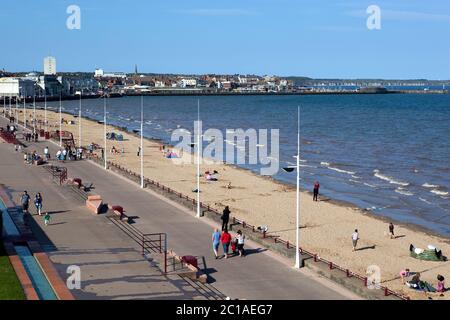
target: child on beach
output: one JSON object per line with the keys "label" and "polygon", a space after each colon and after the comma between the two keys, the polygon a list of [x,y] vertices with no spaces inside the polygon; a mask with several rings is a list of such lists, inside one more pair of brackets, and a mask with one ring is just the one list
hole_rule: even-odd
{"label": "child on beach", "polygon": [[50,223],[51,219],[51,217],[49,213],[47,211],[44,217],[44,222],[46,226]]}
{"label": "child on beach", "polygon": [[410,269],[406,268],[408,269],[402,270],[401,270],[399,274],[401,278],[402,284],[405,284],[405,279],[409,277],[410,275]]}

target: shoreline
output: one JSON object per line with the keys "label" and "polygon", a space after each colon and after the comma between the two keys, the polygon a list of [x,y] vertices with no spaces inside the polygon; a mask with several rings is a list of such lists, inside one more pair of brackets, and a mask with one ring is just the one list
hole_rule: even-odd
{"label": "shoreline", "polygon": [[[446,242],[450,244],[450,236],[442,234],[425,226],[410,223],[395,219],[381,214],[377,214],[370,210],[359,207],[355,204],[349,201],[334,199],[328,196],[319,195],[320,201],[326,201],[329,203],[337,206],[354,210],[362,214],[386,223],[392,222],[399,226],[401,226],[419,232],[446,239]],[[259,175],[250,169],[241,167],[237,165],[228,163],[223,164],[237,170],[249,173],[259,178],[265,179],[291,191],[295,191],[295,185],[291,183],[274,178],[271,176],[265,176]],[[122,126],[107,123],[107,125],[112,127],[119,131],[125,132],[139,139],[140,139],[140,135],[137,134],[125,127],[120,127]],[[144,134],[144,140],[154,143],[162,144],[167,146],[170,148],[174,148],[174,146],[167,143],[162,139],[154,137],[146,137]],[[310,196],[312,199],[312,192],[300,186],[301,195]],[[99,120],[94,119],[88,116],[83,116],[82,118],[99,124]],[[69,115],[78,118],[78,114],[73,114],[67,111],[62,111],[63,114]],[[36,110],[45,110],[41,107],[36,107]],[[47,109],[47,112],[54,112],[54,111]],[[196,156],[194,153],[190,152],[192,156]]]}
{"label": "shoreline", "polygon": [[[409,268],[414,271],[420,271],[424,280],[434,284],[437,273],[450,276],[450,262],[435,262],[413,259],[409,254],[409,247],[411,243],[420,248],[424,248],[430,243],[441,249],[444,255],[450,256],[450,240],[423,228],[409,223],[396,223],[396,235],[400,238],[393,240],[387,236],[388,222],[394,221],[341,200],[330,200],[313,202],[310,191],[303,189],[301,193],[301,216],[302,226],[300,236],[301,246],[312,252],[316,252],[319,256],[362,274],[366,274],[368,265],[378,265],[382,271],[382,284],[400,293],[419,299],[424,298],[400,283],[397,273],[404,268]],[[248,169],[229,164],[204,164],[202,170],[218,169],[220,178],[218,182],[208,182],[204,179],[201,180],[201,189],[205,191],[202,198],[202,203],[221,211],[225,205],[229,205],[233,216],[255,226],[268,225],[270,234],[278,236],[292,243],[295,243],[295,187],[284,181],[279,181],[271,177],[261,176]],[[166,159],[158,147],[165,142],[147,136],[144,141],[144,176],[160,182],[173,190],[190,195],[195,185],[196,166],[191,164],[175,165],[171,159]],[[107,148],[108,160],[135,172],[139,172],[139,159],[136,155],[135,151],[139,145],[140,135],[133,132],[123,131],[123,127],[107,123],[107,130],[123,133],[125,142],[107,140]],[[103,125],[88,117],[83,117],[83,146],[93,142],[103,145]],[[66,111],[64,119],[76,121],[73,125],[63,124],[63,130],[73,132],[75,141],[78,129],[76,115]],[[59,129],[59,114],[48,109],[49,131]],[[352,252],[350,236],[356,227],[360,232],[359,251]],[[125,154],[110,154],[109,150],[113,145],[118,149],[125,147]],[[37,119],[43,119],[42,109],[37,109]],[[232,189],[226,189],[227,182],[232,182]]]}
{"label": "shoreline", "polygon": [[[363,215],[371,217],[385,223],[393,222],[395,225],[404,227],[413,231],[419,232],[437,237],[444,238],[446,243],[450,244],[450,236],[442,234],[424,226],[406,222],[385,216],[386,215],[376,214],[372,211],[359,207],[355,204],[349,201],[334,199],[328,196],[318,196],[323,199],[318,202],[324,201],[337,206],[353,210]],[[291,191],[297,190],[294,184],[274,178],[271,176],[265,176],[259,175],[250,169],[241,167],[234,164],[224,162],[224,165],[243,172],[249,173],[258,178],[267,180]],[[126,127],[119,126],[111,123],[107,123],[107,126],[113,127],[118,131],[131,135],[140,140],[140,135],[130,130]],[[150,142],[168,146],[170,148],[176,148],[172,145],[167,143],[162,139],[154,137],[148,137],[144,135],[144,140]],[[300,191],[301,195],[312,197],[312,192],[300,186]],[[99,124],[103,124],[103,121],[94,119],[88,116],[82,116],[83,119]],[[79,114],[74,114],[67,111],[62,111],[62,113],[73,117],[77,119]],[[44,108],[40,106],[36,106],[36,110],[44,110]],[[46,109],[49,114],[50,112],[57,113],[50,109]],[[191,150],[190,154],[195,157],[196,156]],[[26,110],[32,110],[28,106]],[[302,201],[302,197],[300,197],[300,201]]]}

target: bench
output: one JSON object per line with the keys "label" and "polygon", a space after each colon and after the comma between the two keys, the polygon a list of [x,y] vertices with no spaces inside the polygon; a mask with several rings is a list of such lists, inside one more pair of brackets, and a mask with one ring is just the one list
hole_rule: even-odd
{"label": "bench", "polygon": [[123,207],[116,205],[108,205],[108,209],[112,211],[115,216],[120,220],[126,222],[130,222],[130,218],[126,215],[125,216]]}
{"label": "bench", "polygon": [[100,214],[101,213],[101,209],[103,206],[103,202],[101,196],[97,195],[91,195],[90,197],[89,195],[86,201],[86,207],[94,213],[96,214]]}

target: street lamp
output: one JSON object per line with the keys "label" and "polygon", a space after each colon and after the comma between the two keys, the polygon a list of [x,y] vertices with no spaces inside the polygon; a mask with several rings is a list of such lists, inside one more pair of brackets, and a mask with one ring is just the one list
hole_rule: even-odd
{"label": "street lamp", "polygon": [[104,92],[104,153],[103,151],[104,159],[104,169],[107,170],[107,151],[106,130],[106,118],[107,120],[106,113],[106,95]]}
{"label": "street lamp", "polygon": [[79,109],[78,119],[79,125],[79,146],[81,149],[82,145],[82,111],[82,88],[80,92]]}
{"label": "street lamp", "polygon": [[301,257],[299,249],[299,240],[300,218],[300,191],[299,187],[300,173],[300,108],[298,105],[297,125],[297,155],[295,156],[296,160],[296,167],[287,167],[282,169],[287,172],[292,172],[295,168],[297,173],[296,180],[296,252],[295,263],[294,267],[298,269],[303,266],[303,260]]}
{"label": "street lamp", "polygon": [[47,117],[47,101],[46,94],[46,90],[45,88],[44,97],[44,120],[45,128],[45,132],[48,132]]}
{"label": "street lamp", "polygon": [[37,133],[36,132],[36,103],[35,99],[36,97],[34,94],[33,99],[33,134]]}
{"label": "street lamp", "polygon": [[141,117],[140,136],[140,158],[141,172],[140,177],[141,175],[141,188],[144,188],[144,162],[143,140],[143,124],[144,120],[143,111],[143,96],[141,93]]}
{"label": "street lamp", "polygon": [[200,139],[201,133],[199,129],[201,128],[200,123],[200,103],[198,98],[198,117],[197,121],[198,125],[197,140],[197,210],[196,217],[200,219],[200,174],[201,148]]}
{"label": "street lamp", "polygon": [[60,147],[62,147],[62,94],[60,91],[59,108],[59,140]]}

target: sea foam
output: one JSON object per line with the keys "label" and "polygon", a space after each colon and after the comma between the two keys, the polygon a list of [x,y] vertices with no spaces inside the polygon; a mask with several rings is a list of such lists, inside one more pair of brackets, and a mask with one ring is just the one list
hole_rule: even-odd
{"label": "sea foam", "polygon": [[434,189],[429,192],[442,196],[445,196],[449,194],[449,192],[442,191]]}
{"label": "sea foam", "polygon": [[440,185],[436,185],[425,183],[421,185],[424,187],[429,188],[438,188],[439,186]]}
{"label": "sea foam", "polygon": [[391,184],[394,184],[404,186],[408,186],[409,184],[409,183],[397,180],[389,176],[381,174],[378,169],[376,169],[372,172],[374,172],[374,176],[382,180],[387,181]]}

